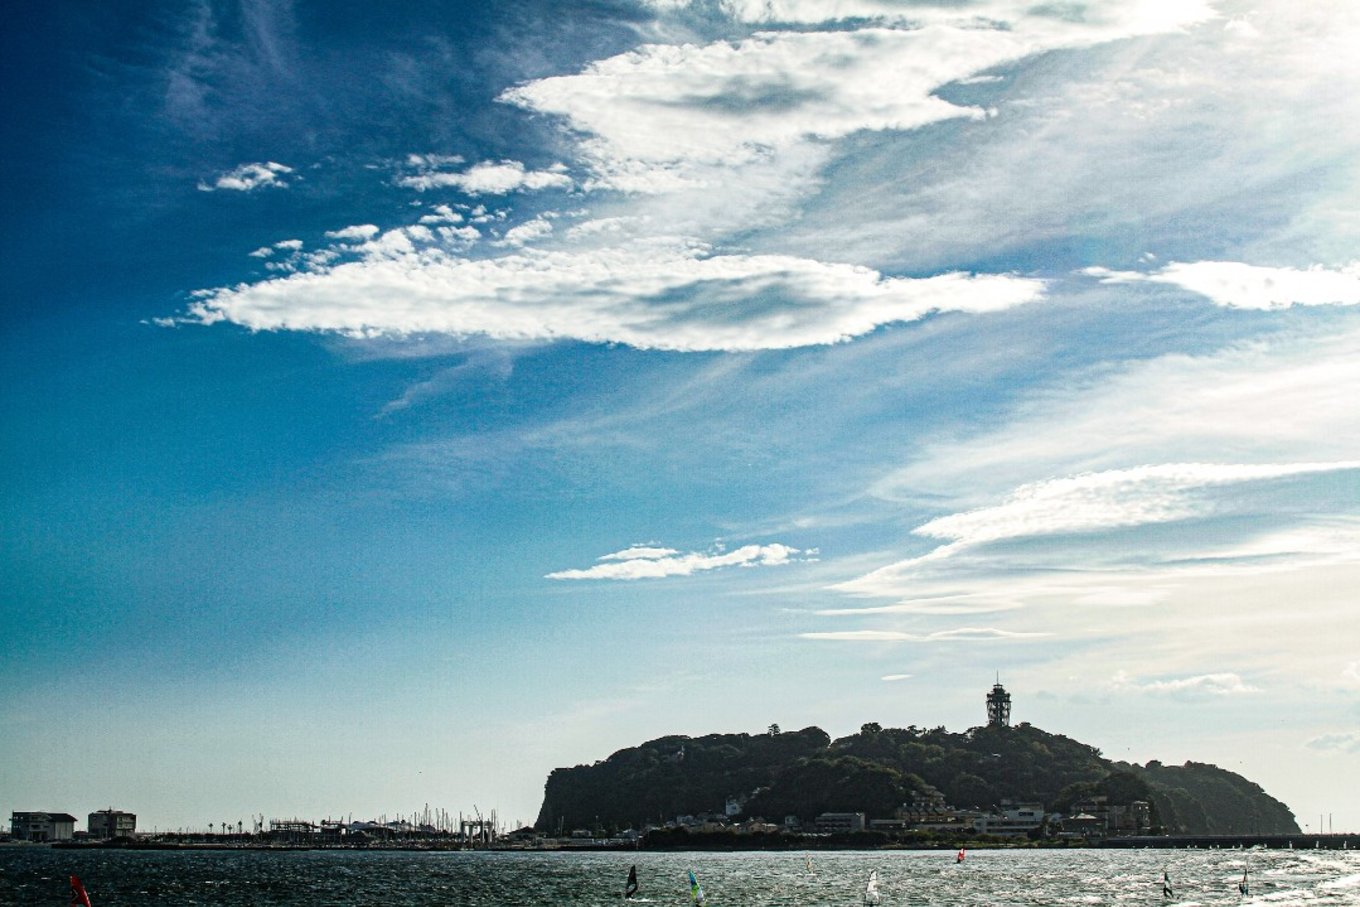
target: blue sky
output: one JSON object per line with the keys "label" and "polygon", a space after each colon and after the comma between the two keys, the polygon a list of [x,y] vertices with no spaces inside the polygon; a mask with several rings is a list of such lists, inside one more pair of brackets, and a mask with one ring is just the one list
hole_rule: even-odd
{"label": "blue sky", "polygon": [[430,805],[533,820],[547,773],[659,735],[819,725],[839,735],[863,724],[974,726],[996,673],[1015,694],[1015,717],[1093,744],[1115,759],[1215,762],[1259,782],[1309,823],[1360,828],[1360,638],[1353,601],[1360,575],[1360,121],[1354,117],[1360,16],[1349,4],[1139,0],[1117,3],[681,0],[385,7],[262,2],[51,5],[23,12],[4,33],[4,210],[0,563],[0,809],[134,809],[145,826],[180,827],[265,815],[389,815]]}

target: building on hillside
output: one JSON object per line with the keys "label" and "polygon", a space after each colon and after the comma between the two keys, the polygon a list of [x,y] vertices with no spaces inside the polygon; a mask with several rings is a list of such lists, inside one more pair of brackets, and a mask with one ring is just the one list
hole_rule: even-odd
{"label": "building on hillside", "polygon": [[1001,812],[997,814],[988,814],[977,817],[974,822],[974,830],[981,834],[1004,836],[1027,836],[1044,825],[1045,813],[1041,804],[1009,804],[1003,802]]}
{"label": "building on hillside", "polygon": [[911,801],[896,810],[896,816],[912,825],[917,825],[947,821],[956,815],[956,811],[948,805],[942,792],[932,787],[913,792]]}
{"label": "building on hillside", "polygon": [[16,840],[42,843],[72,839],[74,832],[75,817],[66,813],[52,812],[13,812],[11,816],[11,836]]}
{"label": "building on hillside", "polygon": [[1061,821],[1062,832],[1058,835],[1062,838],[1090,840],[1102,838],[1105,833],[1105,821],[1089,813],[1080,812],[1064,817]]}
{"label": "building on hillside", "polygon": [[1083,813],[1094,817],[1099,820],[1103,832],[1110,835],[1133,834],[1147,833],[1151,828],[1151,806],[1149,802],[1140,800],[1125,804],[1110,803],[1106,796],[1097,796],[1073,804],[1072,813]]}
{"label": "building on hillside", "polygon": [[815,825],[818,833],[830,833],[863,832],[866,828],[866,816],[863,812],[847,813],[826,812],[816,816]]}
{"label": "building on hillside", "polygon": [[87,819],[87,830],[90,837],[100,839],[109,839],[117,837],[130,837],[136,834],[136,814],[123,811],[110,809],[89,813]]}

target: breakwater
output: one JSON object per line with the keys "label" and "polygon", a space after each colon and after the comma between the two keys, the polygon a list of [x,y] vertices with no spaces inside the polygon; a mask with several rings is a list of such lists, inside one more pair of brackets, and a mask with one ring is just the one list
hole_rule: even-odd
{"label": "breakwater", "polygon": [[1191,848],[1224,849],[1261,847],[1271,849],[1320,850],[1360,850],[1360,834],[1293,834],[1289,835],[1169,835],[1125,836],[1106,839],[1102,846],[1109,848],[1163,848],[1168,849]]}

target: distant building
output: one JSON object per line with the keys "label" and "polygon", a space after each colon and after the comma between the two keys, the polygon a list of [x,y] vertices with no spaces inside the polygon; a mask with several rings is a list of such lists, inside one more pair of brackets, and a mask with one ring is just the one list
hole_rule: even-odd
{"label": "distant building", "polygon": [[1151,805],[1146,801],[1133,801],[1128,804],[1111,804],[1106,796],[1096,796],[1073,804],[1072,813],[1083,814],[1097,819],[1100,832],[1111,835],[1147,833],[1151,827]]}
{"label": "distant building", "polygon": [[87,819],[87,828],[89,836],[93,838],[104,839],[119,837],[130,837],[136,834],[136,815],[132,813],[110,809],[89,813]]}
{"label": "distant building", "polygon": [[14,839],[41,843],[72,839],[74,832],[75,817],[65,813],[33,812],[13,812],[11,816],[11,835]]}
{"label": "distant building", "polygon": [[986,698],[988,721],[988,726],[999,727],[1009,726],[1011,707],[1011,697],[998,680]]}
{"label": "distant building", "polygon": [[817,816],[815,822],[818,833],[863,832],[866,828],[866,818],[864,813],[843,813],[827,812]]}
{"label": "distant building", "polygon": [[981,834],[1005,836],[1025,836],[1044,825],[1045,813],[1041,804],[1013,804],[1002,803],[1003,809],[999,814],[978,816],[974,822],[974,830]]}
{"label": "distant building", "polygon": [[948,821],[956,812],[947,804],[943,794],[933,786],[913,792],[910,803],[904,804],[896,812],[896,817],[905,821],[910,825],[918,825],[927,823]]}

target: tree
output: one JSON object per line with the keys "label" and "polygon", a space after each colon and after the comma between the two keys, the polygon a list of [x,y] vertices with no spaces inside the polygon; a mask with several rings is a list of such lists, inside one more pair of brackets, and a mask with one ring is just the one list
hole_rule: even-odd
{"label": "tree", "polygon": [[781,732],[780,726],[776,723],[774,723],[769,726],[768,731],[769,736],[778,736]]}
{"label": "tree", "polygon": [[882,732],[882,726],[876,722],[869,722],[862,725],[860,731],[861,734],[867,736],[875,736]]}

